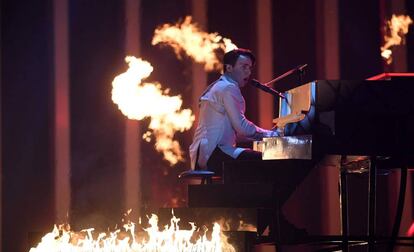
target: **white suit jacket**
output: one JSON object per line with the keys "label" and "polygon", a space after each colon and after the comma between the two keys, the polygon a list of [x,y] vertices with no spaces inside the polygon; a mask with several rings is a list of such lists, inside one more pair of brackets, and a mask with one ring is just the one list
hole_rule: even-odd
{"label": "white suit jacket", "polygon": [[273,131],[262,129],[245,118],[245,101],[242,95],[239,87],[237,83],[223,74],[218,80],[210,85],[205,91],[200,98],[200,105],[199,121],[195,133],[193,141],[189,148],[191,163],[191,168],[194,169],[196,165],[197,155],[197,151],[199,148],[198,164],[201,169],[207,169],[207,162],[212,153],[217,146],[225,153],[236,159],[244,149],[236,147],[236,139],[237,135],[253,139],[260,140],[264,137],[275,136],[277,133]]}

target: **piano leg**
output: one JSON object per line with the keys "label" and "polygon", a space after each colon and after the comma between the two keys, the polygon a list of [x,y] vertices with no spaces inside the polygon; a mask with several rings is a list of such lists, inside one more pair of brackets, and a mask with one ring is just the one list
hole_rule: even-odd
{"label": "piano leg", "polygon": [[341,217],[341,224],[342,246],[342,251],[346,252],[348,251],[349,235],[348,206],[348,199],[347,178],[347,168],[342,165],[345,163],[346,157],[347,156],[342,156],[341,158],[340,179],[340,195]]}
{"label": "piano leg", "polygon": [[371,161],[369,169],[369,176],[368,203],[368,251],[375,251],[375,232],[376,226],[375,228],[376,220],[376,179],[377,157],[373,156],[374,157],[370,157],[370,161]]}
{"label": "piano leg", "polygon": [[274,187],[275,200],[275,204],[274,208],[275,212],[274,228],[275,230],[275,250],[279,252],[282,251],[281,244],[280,246],[281,240],[281,235],[280,220],[280,216],[281,212],[279,200],[279,194],[276,188]]}
{"label": "piano leg", "polygon": [[[369,157],[369,163],[355,163],[355,167],[351,166],[353,165],[347,166],[353,162],[347,162],[346,156],[341,156],[340,179],[340,196],[341,218],[341,229],[342,251],[349,251],[349,244],[367,245],[367,251],[377,251],[378,245],[384,242],[388,243],[386,251],[393,251],[395,245],[400,239],[404,239],[405,237],[398,237],[403,210],[407,179],[407,166],[404,165],[404,162],[399,159],[394,159],[391,157],[379,157],[375,156]],[[376,200],[377,174],[383,173],[383,170],[388,170],[394,168],[401,168],[400,189],[394,224],[392,230],[391,237],[379,238],[376,234]],[[367,169],[363,167],[368,167],[368,202],[367,235],[365,236],[355,237],[350,236],[349,231],[348,195],[347,175],[357,168],[356,171],[362,171]]]}
{"label": "piano leg", "polygon": [[403,213],[404,205],[406,191],[407,179],[407,173],[408,167],[404,165],[401,165],[400,186],[399,197],[397,205],[396,213],[393,227],[391,235],[391,241],[388,245],[387,251],[393,251],[398,238],[398,234],[400,229],[401,222]]}

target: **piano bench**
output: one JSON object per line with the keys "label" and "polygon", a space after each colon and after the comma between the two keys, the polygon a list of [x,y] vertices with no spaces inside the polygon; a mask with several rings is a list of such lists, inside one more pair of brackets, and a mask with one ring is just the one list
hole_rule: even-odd
{"label": "piano bench", "polygon": [[218,180],[222,178],[218,176],[215,176],[215,173],[211,171],[203,170],[189,170],[181,173],[178,176],[179,179],[200,179],[200,184],[212,184],[213,180]]}

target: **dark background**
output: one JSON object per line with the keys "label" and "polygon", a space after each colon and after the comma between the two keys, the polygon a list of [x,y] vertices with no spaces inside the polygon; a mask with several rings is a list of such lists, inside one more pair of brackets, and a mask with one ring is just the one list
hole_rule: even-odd
{"label": "dark background", "polygon": [[[53,0],[2,0],[1,5],[1,83],[2,233],[2,251],[28,251],[30,238],[34,233],[49,231],[54,223],[54,217],[53,116],[53,79],[54,73]],[[124,1],[106,0],[69,0],[70,111],[72,212],[70,217],[75,227],[83,227],[89,223],[105,228],[119,222],[123,209],[124,117],[110,99],[111,83],[114,77],[125,70],[125,28]],[[363,79],[384,72],[385,67],[379,53],[382,42],[381,26],[384,16],[390,17],[391,13],[385,9],[382,1],[338,0],[340,79]],[[326,79],[317,67],[322,65],[317,54],[317,6],[315,1],[299,0],[294,1],[274,0],[272,5],[274,48],[274,72],[276,76],[300,64],[308,63],[307,80]],[[183,108],[191,108],[191,61],[185,58],[180,62],[170,48],[151,46],[152,33],[159,24],[173,23],[191,13],[191,3],[187,0],[141,0],[141,57],[156,66],[149,80],[157,80],[174,95],[181,94],[184,101]],[[185,205],[185,188],[176,180],[176,175],[189,167],[188,161],[171,168],[154,149],[152,144],[142,141],[142,199],[144,206],[153,207],[171,206],[174,198],[179,205]],[[255,2],[250,0],[209,0],[207,6],[208,31],[230,38],[240,47],[256,50],[256,21]],[[249,88],[243,91],[247,102],[247,117],[257,122],[257,91]],[[414,72],[414,35],[412,26],[407,37],[407,67],[409,72]],[[191,132],[177,134],[181,144],[186,151],[191,141]],[[414,1],[406,1],[407,14],[414,18]],[[210,73],[208,77],[211,81],[218,77],[218,73]],[[144,120],[141,125],[145,129],[148,121]]]}

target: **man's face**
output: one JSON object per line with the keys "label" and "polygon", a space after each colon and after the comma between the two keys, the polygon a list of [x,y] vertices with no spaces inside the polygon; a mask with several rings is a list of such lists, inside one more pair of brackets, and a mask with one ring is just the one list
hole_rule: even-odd
{"label": "man's face", "polygon": [[240,55],[236,62],[234,66],[228,66],[227,71],[230,75],[232,79],[236,81],[239,85],[241,87],[245,86],[249,80],[251,74],[252,68],[252,62],[250,58],[246,56],[242,55]]}

